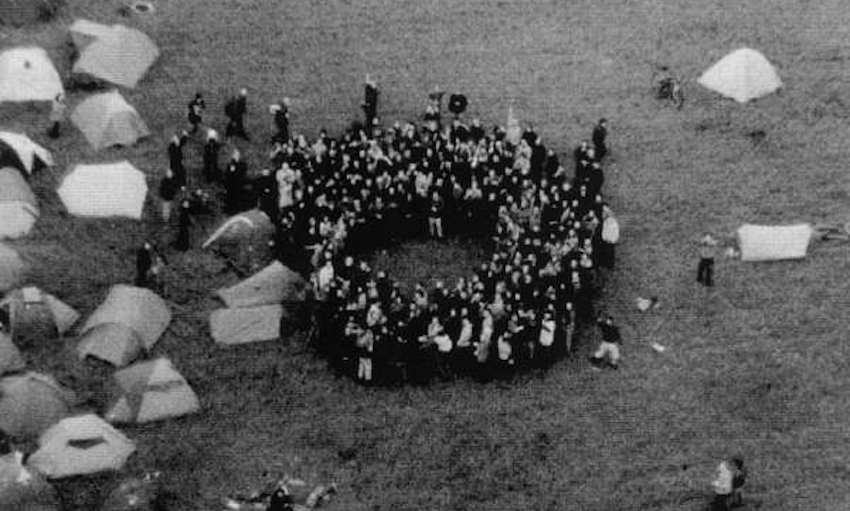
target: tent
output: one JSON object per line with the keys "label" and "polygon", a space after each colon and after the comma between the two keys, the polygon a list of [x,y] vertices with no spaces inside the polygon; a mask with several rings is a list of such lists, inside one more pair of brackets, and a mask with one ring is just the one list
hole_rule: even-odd
{"label": "tent", "polygon": [[23,464],[23,454],[19,451],[14,451],[0,457],[0,509],[19,511],[58,511],[58,505],[55,492],[50,484],[42,477],[26,468]]}
{"label": "tent", "polygon": [[80,317],[78,312],[54,296],[43,291],[38,288],[30,286],[9,292],[0,302],[0,308],[7,310],[10,321],[10,328],[14,337],[17,331],[48,327],[52,332],[61,336],[67,332]]}
{"label": "tent", "polygon": [[12,336],[4,332],[0,331],[0,375],[17,372],[22,370],[27,366],[20,352],[12,340]]}
{"label": "tent", "polygon": [[202,248],[207,248],[215,243],[228,242],[237,242],[259,238],[266,241],[274,232],[274,226],[268,216],[263,212],[258,209],[252,209],[229,218],[218,227],[202,245]]}
{"label": "tent", "polygon": [[306,283],[300,275],[288,268],[277,260],[259,272],[237,284],[228,288],[218,290],[217,294],[224,301],[228,307],[241,308],[261,305],[278,304],[282,302],[302,301],[305,299]]}
{"label": "tent", "polygon": [[60,184],[58,191],[60,198],[70,213],[77,216],[94,217],[106,217],[117,216],[141,219],[148,188],[144,173],[125,160],[113,163],[86,165],[76,165]]}
{"label": "tent", "polygon": [[0,168],[0,238],[17,238],[28,234],[34,225],[39,215],[39,211],[36,198],[29,185],[18,170],[8,167]]}
{"label": "tent", "polygon": [[111,91],[90,96],[77,106],[70,117],[71,121],[82,131],[87,141],[96,149],[100,149],[117,145],[126,146],[134,144],[140,139],[150,135],[149,129],[134,107],[127,102],[117,91]]}
{"label": "tent", "polygon": [[28,25],[40,21],[46,21],[52,19],[58,10],[64,2],[60,0],[0,0],[0,24],[4,25],[19,26]]}
{"label": "tent", "polygon": [[219,309],[212,312],[210,318],[210,326],[211,334],[215,342],[221,344],[239,344],[275,340],[281,337],[280,325],[285,312],[282,305],[266,305],[257,307],[245,308],[233,308]]}
{"label": "tent", "polygon": [[28,135],[5,131],[0,131],[0,167],[8,166],[16,168],[27,175],[31,174],[37,168],[41,166],[45,167],[53,166],[54,162],[51,153],[41,146],[30,139]]}
{"label": "tent", "polygon": [[[80,335],[84,337],[101,324],[116,324],[125,327],[133,332],[141,341],[145,349],[149,349],[154,346],[166,329],[171,319],[171,313],[165,301],[155,293],[145,288],[119,284],[112,287],[103,303],[93,312],[80,330]],[[103,342],[108,342],[109,338],[105,338]]]}
{"label": "tent", "polygon": [[748,48],[741,48],[728,54],[704,72],[698,81],[701,85],[741,103],[767,95],[782,87],[782,82],[774,68],[766,58],[758,51]]}
{"label": "tent", "polygon": [[4,292],[14,288],[22,278],[26,268],[25,264],[16,251],[6,245],[0,244],[0,292]]}
{"label": "tent", "polygon": [[80,339],[77,347],[77,351],[80,359],[91,357],[107,362],[117,367],[122,367],[130,363],[141,355],[145,350],[145,343],[137,333],[127,326],[116,323],[102,323],[90,329]]}
{"label": "tent", "polygon": [[770,226],[745,224],[737,230],[738,243],[742,261],[751,261],[749,262],[805,258],[813,230],[809,224],[800,224],[781,226]]}
{"label": "tent", "polygon": [[22,375],[8,376],[0,380],[0,430],[14,437],[30,439],[38,437],[41,433],[67,415],[76,398],[74,393],[60,386],[52,377],[34,372],[29,372]]}
{"label": "tent", "polygon": [[42,434],[38,442],[40,448],[29,457],[28,465],[48,478],[59,478],[77,475],[90,474],[122,468],[131,454],[135,451],[135,445],[119,431],[95,415],[89,414],[80,416],[66,418],[54,425]]}
{"label": "tent", "polygon": [[19,47],[0,53],[0,104],[4,101],[18,102],[37,101],[51,101],[59,94],[64,93],[63,85],[58,73],[44,50],[36,47]]}
{"label": "tent", "polygon": [[174,367],[168,358],[159,358],[154,360],[139,363],[114,373],[112,392],[103,418],[113,423],[144,423],[196,413],[201,407],[197,396],[183,376]]}
{"label": "tent", "polygon": [[77,20],[70,28],[72,39],[80,54],[72,70],[74,74],[108,82],[130,88],[134,88],[160,54],[155,43],[145,34],[137,30],[119,24],[107,26],[85,20]]}

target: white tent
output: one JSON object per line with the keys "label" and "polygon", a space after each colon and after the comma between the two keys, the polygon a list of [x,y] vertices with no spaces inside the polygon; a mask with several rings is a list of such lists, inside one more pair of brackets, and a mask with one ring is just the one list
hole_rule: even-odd
{"label": "white tent", "polygon": [[37,101],[51,101],[59,94],[64,93],[62,82],[57,71],[44,50],[36,47],[22,47],[8,50],[0,54],[0,103],[4,101],[18,102]]}
{"label": "white tent", "polygon": [[280,327],[284,312],[282,305],[267,305],[258,307],[244,308],[233,308],[219,309],[212,312],[210,318],[210,330],[215,343],[231,345],[274,340],[280,338],[281,332]]}
{"label": "white tent", "polygon": [[8,167],[0,168],[0,238],[17,238],[28,234],[39,216],[39,211],[36,198],[29,185],[18,170]]}
{"label": "white tent", "polygon": [[742,260],[751,262],[805,258],[813,230],[809,224],[800,224],[781,226],[772,226],[745,224],[736,231]]}
{"label": "white tent", "polygon": [[114,163],[90,165],[77,165],[63,180],[58,190],[59,196],[70,213],[77,216],[94,217],[105,217],[118,216],[141,219],[144,204],[148,189],[144,174],[126,160]]}
{"label": "white tent", "polygon": [[159,51],[155,43],[146,35],[138,30],[119,24],[108,26],[86,20],[77,20],[70,28],[72,39],[80,54],[79,58],[73,67],[73,73],[86,76],[131,88],[135,87],[159,55]]}
{"label": "white tent", "polygon": [[139,140],[150,135],[149,129],[134,107],[127,102],[116,90],[91,96],[78,105],[71,115],[70,119],[80,130],[88,141],[96,150],[117,145],[126,146],[134,144]]}
{"label": "white tent", "polygon": [[0,157],[3,161],[1,166],[6,165],[10,165],[20,169],[28,174],[32,174],[33,170],[39,165],[46,166],[53,166],[54,162],[51,153],[43,147],[30,139],[27,135],[5,131],[0,131]]}
{"label": "white tent", "polygon": [[782,87],[782,82],[774,68],[766,58],[758,51],[748,48],[741,48],[730,53],[705,71],[698,80],[700,84],[716,92],[742,103],[767,95]]}

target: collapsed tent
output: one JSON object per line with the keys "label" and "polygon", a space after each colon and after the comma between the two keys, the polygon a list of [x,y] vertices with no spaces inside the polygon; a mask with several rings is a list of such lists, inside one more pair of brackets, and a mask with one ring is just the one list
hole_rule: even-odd
{"label": "collapsed tent", "polygon": [[39,101],[51,101],[59,94],[65,93],[62,82],[57,71],[44,50],[36,47],[22,47],[8,50],[0,54],[0,104],[4,101],[18,102]]}
{"label": "collapsed tent", "polygon": [[91,96],[78,105],[69,118],[84,135],[87,141],[96,149],[100,149],[117,145],[124,146],[134,145],[138,140],[150,136],[150,131],[134,107],[127,102],[116,90]]}
{"label": "collapsed tent", "polygon": [[9,292],[0,303],[0,308],[5,310],[9,318],[10,327],[13,337],[19,332],[29,330],[42,330],[47,328],[60,336],[64,335],[80,317],[78,312],[54,296],[44,292],[38,288],[31,286]]}
{"label": "collapsed tent", "polygon": [[174,368],[170,360],[166,358],[158,359],[139,363],[116,372],[113,377],[113,384],[104,417],[108,421],[114,423],[144,423],[196,413],[201,407],[197,396],[183,376]]}
{"label": "collapsed tent", "polygon": [[748,48],[741,48],[730,53],[705,71],[698,80],[700,84],[716,92],[742,103],[767,95],[782,87],[782,82],[774,68],[766,58],[758,51]]}
{"label": "collapsed tent", "polygon": [[0,24],[15,26],[22,26],[31,24],[42,21],[47,21],[53,18],[58,10],[65,3],[61,0],[0,0]]}
{"label": "collapsed tent", "polygon": [[0,375],[17,372],[22,370],[27,366],[17,347],[12,340],[12,336],[4,332],[0,331]]}
{"label": "collapsed tent", "polygon": [[0,238],[17,238],[29,234],[39,215],[39,211],[36,198],[29,185],[18,170],[8,167],[0,168]]}
{"label": "collapsed tent", "polygon": [[242,242],[257,239],[267,240],[274,232],[274,226],[268,216],[263,212],[258,209],[254,209],[236,215],[229,218],[218,227],[202,245],[202,248],[207,248],[215,243],[230,242]]}
{"label": "collapsed tent", "polygon": [[131,88],[135,87],[147,71],[159,56],[159,51],[155,43],[146,35],[140,31],[119,24],[107,26],[85,20],[77,20],[70,28],[72,39],[80,54],[72,70],[74,74]]}
{"label": "collapsed tent", "polygon": [[283,302],[300,302],[305,299],[306,283],[301,276],[278,261],[277,260],[259,272],[237,284],[228,288],[218,290],[217,294],[229,307],[240,308],[273,304],[279,304]]}
{"label": "collapsed tent", "polygon": [[147,289],[126,285],[115,285],[110,290],[105,300],[91,315],[80,330],[80,339],[78,347],[80,358],[90,356],[104,360],[118,366],[125,365],[131,361],[143,350],[149,350],[154,346],[166,329],[171,319],[171,313],[165,301],[155,293]]}
{"label": "collapsed tent", "polygon": [[135,449],[135,445],[120,432],[95,415],[89,414],[80,416],[66,418],[54,425],[42,434],[38,442],[40,448],[29,457],[27,464],[48,478],[59,478],[121,469]]}
{"label": "collapsed tent", "polygon": [[737,229],[738,243],[742,261],[748,261],[752,262],[791,259],[797,259],[806,257],[808,247],[813,231],[812,227],[808,224],[799,224],[783,226],[770,226],[746,224]]}
{"label": "collapsed tent", "polygon": [[0,167],[6,166],[15,168],[28,175],[39,167],[46,167],[53,166],[54,162],[51,153],[43,147],[30,139],[27,135],[5,131],[0,131]]}
{"label": "collapsed tent", "polygon": [[92,217],[128,217],[136,220],[141,219],[148,188],[144,173],[143,173],[126,160],[113,163],[89,165],[76,165],[59,186],[58,193],[63,203],[70,213],[77,216]]}
{"label": "collapsed tent", "polygon": [[52,377],[34,372],[30,372],[22,375],[8,376],[0,380],[0,430],[16,438],[31,439],[38,437],[41,433],[67,415],[76,398],[74,393],[60,386]]}
{"label": "collapsed tent", "polygon": [[219,309],[212,312],[210,318],[210,331],[215,342],[221,344],[240,344],[275,340],[281,337],[280,325],[284,315],[284,309],[282,305],[267,305],[258,307],[244,308],[231,308]]}
{"label": "collapsed tent", "polygon": [[19,283],[22,278],[26,268],[25,264],[16,251],[6,245],[0,244],[0,292],[5,292],[13,288]]}

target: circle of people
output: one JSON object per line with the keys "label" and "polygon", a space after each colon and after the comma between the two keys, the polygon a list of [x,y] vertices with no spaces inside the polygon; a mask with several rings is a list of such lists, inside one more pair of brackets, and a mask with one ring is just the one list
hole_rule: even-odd
{"label": "circle of people", "polygon": [[[485,129],[477,118],[468,124],[461,118],[468,100],[454,93],[447,104],[454,117],[443,122],[441,93],[431,93],[422,122],[383,126],[377,116],[378,85],[367,76],[363,107],[365,122],[356,122],[337,140],[322,130],[311,144],[304,135],[290,133],[290,100],[269,107],[276,127],[268,167],[249,180],[247,163],[236,148],[222,171],[217,167],[221,143],[215,130],[207,129],[203,155],[203,175],[208,182],[219,181],[224,185],[224,210],[230,214],[256,206],[272,219],[277,231],[269,244],[278,260],[311,275],[313,294],[311,342],[336,371],[364,382],[419,383],[465,375],[484,380],[508,378],[523,367],[544,368],[573,349],[578,324],[591,322],[602,273],[614,268],[614,248],[619,238],[619,224],[601,195],[607,130],[605,118],[599,121],[589,141],[584,141],[574,150],[574,171],[570,173],[531,127],[521,131],[517,123]],[[427,235],[438,240],[451,235],[491,242],[492,257],[468,276],[451,283],[438,281],[430,288],[419,282],[409,297],[385,271],[373,272],[364,256],[387,242]],[[168,147],[170,167],[160,186],[163,221],[169,221],[173,202],[179,195],[180,211],[176,248],[188,250],[190,215],[210,199],[204,191],[188,193],[181,151],[189,132],[174,136]],[[611,316],[598,320],[603,342],[591,358],[594,367],[618,367],[621,338]],[[249,140],[243,121],[248,109],[245,89],[227,102],[225,137]],[[200,93],[187,106],[191,132],[198,133],[206,104]]]}

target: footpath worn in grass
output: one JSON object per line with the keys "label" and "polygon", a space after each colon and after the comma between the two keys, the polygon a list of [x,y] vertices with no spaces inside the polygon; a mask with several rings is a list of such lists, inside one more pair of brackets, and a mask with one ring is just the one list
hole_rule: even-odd
{"label": "footpath worn in grass", "polygon": [[[293,98],[293,128],[313,136],[322,126],[335,133],[358,115],[364,73],[372,73],[382,88],[380,116],[387,121],[419,118],[433,85],[469,95],[471,116],[480,116],[488,125],[504,121],[508,104],[569,162],[570,151],[601,115],[610,119],[612,151],[605,186],[624,229],[617,272],[608,283],[605,304],[625,327],[625,362],[619,372],[592,373],[585,360],[592,339],[584,339],[575,358],[560,363],[543,377],[527,376],[509,384],[444,383],[428,388],[377,389],[334,378],[298,339],[225,349],[214,345],[206,332],[207,315],[216,305],[209,291],[236,280],[211,253],[169,254],[168,294],[176,319],[154,354],[171,356],[200,396],[204,412],[184,419],[124,429],[140,445],[127,470],[164,469],[176,511],[210,510],[221,494],[248,490],[266,469],[314,481],[337,481],[340,491],[330,510],[472,510],[557,509],[591,511],[697,509],[700,501],[677,502],[695,489],[706,490],[717,459],[739,452],[750,464],[749,494],[771,510],[841,510],[850,507],[848,363],[849,247],[815,245],[805,261],[754,265],[720,260],[716,291],[696,288],[694,242],[704,230],[727,235],[742,222],[848,221],[847,131],[850,6],[840,0],[771,2],[577,0],[565,1],[207,0],[155,1],[156,14],[126,18],[116,16],[117,0],[71,0],[62,18],[53,24],[3,32],[2,48],[24,43],[44,45],[63,72],[68,72],[67,26],[75,16],[139,26],[159,43],[163,55],[136,90],[122,91],[150,125],[154,136],[135,147],[94,152],[72,127],[56,142],[44,140],[47,108],[25,105],[0,105],[2,127],[26,130],[54,150],[59,166],[33,180],[43,213],[33,235],[13,244],[31,262],[30,280],[88,314],[103,297],[108,285],[133,278],[133,249],[146,237],[169,240],[159,223],[69,219],[53,190],[70,164],[127,158],[149,174],[152,186],[167,164],[165,144],[172,131],[183,128],[185,104],[197,89],[206,93],[209,121],[221,128],[223,98],[244,85],[250,90],[248,129],[256,137],[247,150],[252,170],[260,168],[271,121],[265,106],[285,95]],[[694,84],[699,73],[729,51],[744,45],[760,49],[776,66],[786,86],[781,92],[744,106],[717,97]],[[44,340],[25,352],[33,366],[58,373],[96,406],[101,399],[102,368],[78,365],[69,351]],[[652,99],[653,69],[664,63],[686,78],[686,106],[679,112]],[[104,477],[61,483],[68,509],[89,510],[112,479]],[[416,250],[389,271],[415,268],[417,280],[438,269],[427,250]],[[652,294],[662,297],[662,310],[645,317],[632,308],[633,299]],[[457,261],[436,260],[442,276],[450,263],[467,273],[466,256]],[[663,355],[649,349],[650,341],[669,347]],[[197,145],[190,146],[189,161],[197,169]],[[85,96],[74,92],[72,106]]]}

